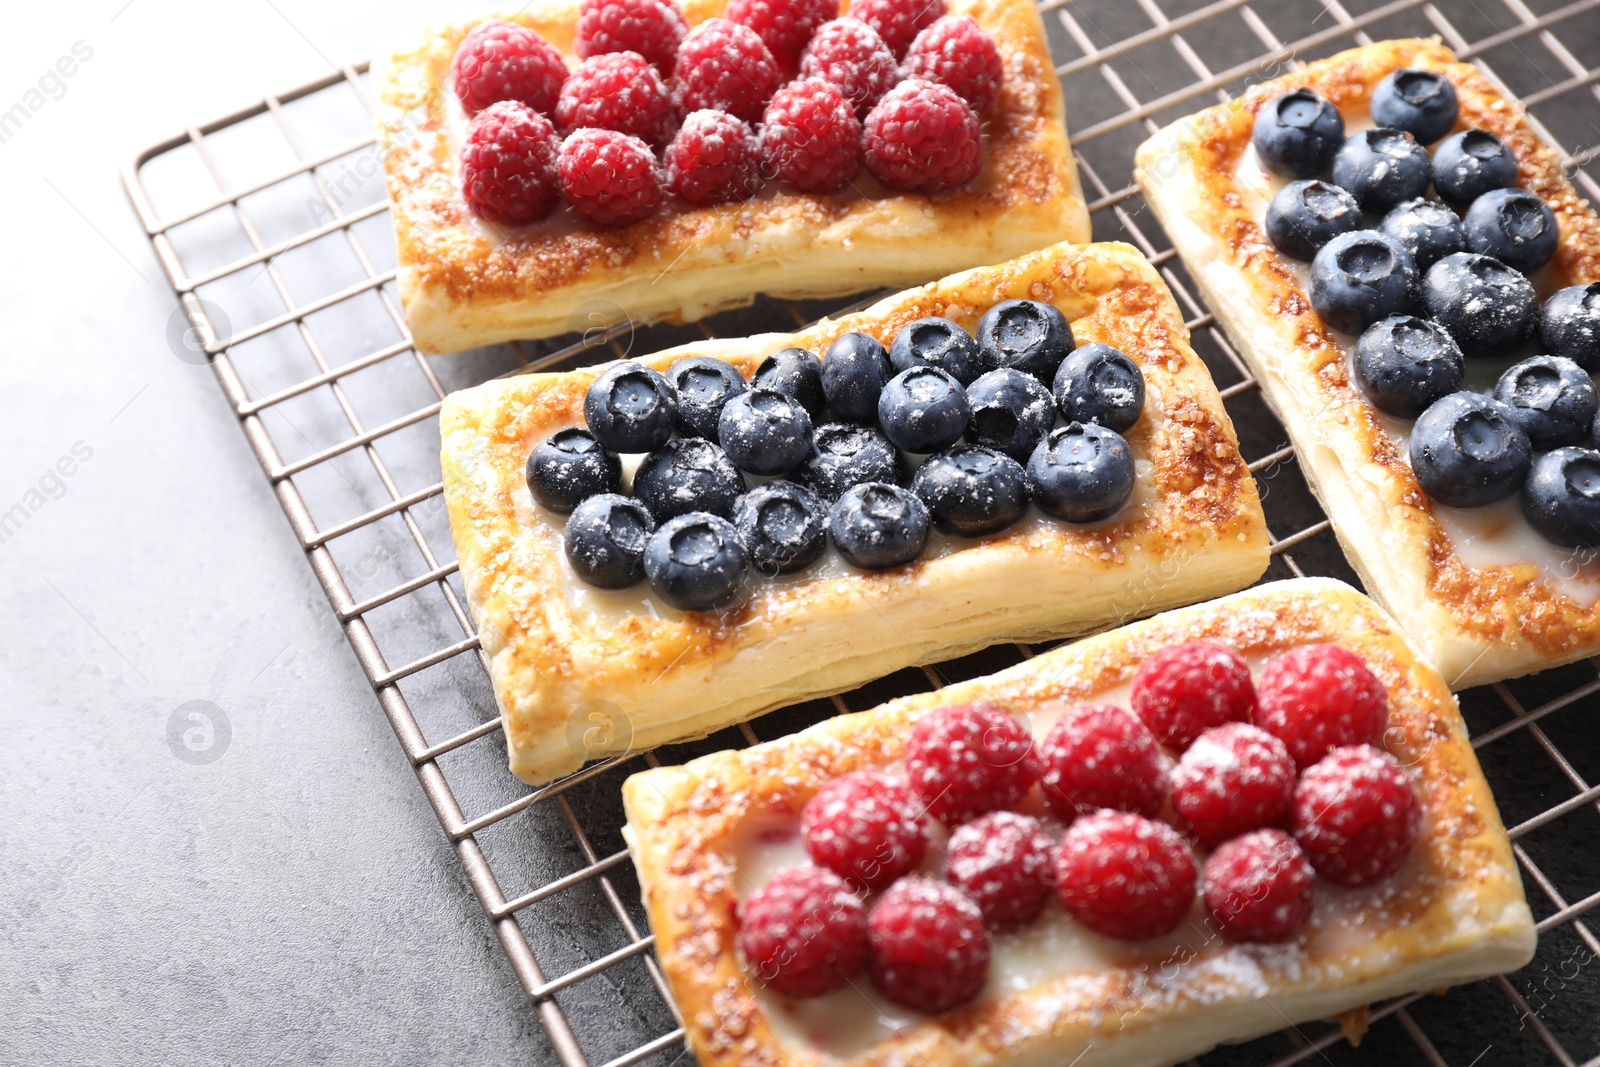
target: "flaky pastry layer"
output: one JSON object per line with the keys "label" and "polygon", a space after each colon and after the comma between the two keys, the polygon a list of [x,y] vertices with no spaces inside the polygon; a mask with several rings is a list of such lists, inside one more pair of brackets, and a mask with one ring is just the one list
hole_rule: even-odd
{"label": "flaky pastry layer", "polygon": [[[839,717],[779,740],[634,775],[623,784],[628,839],[661,963],[694,1050],[704,1067],[888,1067],[1008,1067],[1074,1064],[1078,1067],[1158,1067],[1183,1061],[1222,1042],[1242,1040],[1411,991],[1438,988],[1522,967],[1534,954],[1535,932],[1507,837],[1449,688],[1374,604],[1341,582],[1306,579],[1272,584],[1159,616],[1059,648],[1003,672]],[[1153,953],[1131,948],[1126,962],[1048,978],[1017,991],[992,983],[974,1004],[939,1017],[921,1017],[860,1054],[835,1059],[783,1033],[745,972],[736,948],[736,902],[747,887],[733,862],[742,820],[795,814],[823,783],[843,773],[897,762],[912,724],[936,707],[986,700],[1024,717],[1092,699],[1126,685],[1147,654],[1196,637],[1225,641],[1247,657],[1264,657],[1309,642],[1335,642],[1361,655],[1388,688],[1391,712],[1386,744],[1409,772],[1425,813],[1418,850],[1395,877],[1340,901],[1347,920],[1335,926],[1318,911],[1296,942],[1279,946],[1230,945],[1198,931]],[[1319,909],[1334,889],[1318,882]]]}
{"label": "flaky pastry layer", "polygon": [[[1058,241],[1086,242],[1091,237],[1087,212],[1067,138],[1063,104],[1039,13],[1032,0],[951,0],[950,12],[972,15],[995,39],[1005,63],[1004,87],[984,126],[984,169],[975,181],[950,195],[895,194],[863,172],[839,195],[814,195],[772,185],[747,203],[696,208],[671,196],[653,217],[622,228],[591,227],[564,207],[541,225],[500,229],[476,219],[459,194],[457,180],[460,121],[446,79],[461,38],[482,19],[433,29],[422,41],[375,63],[373,73],[378,140],[388,181],[398,246],[398,286],[414,341],[421,351],[447,352],[518,338],[537,338],[621,321],[690,320],[750,301],[759,292],[790,297],[834,296],[878,287],[915,284],[975,265],[995,263]],[[504,17],[537,30],[575,64],[572,49],[578,10],[577,0],[537,0]],[[723,14],[726,0],[685,0],[682,6],[692,24]]]}
{"label": "flaky pastry layer", "polygon": [[1255,113],[1265,102],[1290,89],[1309,88],[1351,114],[1365,117],[1373,88],[1390,71],[1407,66],[1438,71],[1454,84],[1461,104],[1457,129],[1480,127],[1504,139],[1520,162],[1519,184],[1548,202],[1560,224],[1560,246],[1540,282],[1551,288],[1600,280],[1600,220],[1565,179],[1556,153],[1540,141],[1520,105],[1435,40],[1398,40],[1350,50],[1254,88],[1241,97],[1174,123],[1143,143],[1137,155],[1139,185],[1208,303],[1253,371],[1288,431],[1307,479],[1321,501],[1343,548],[1370,593],[1391,612],[1425,655],[1457,689],[1535,671],[1600,652],[1600,601],[1583,605],[1565,593],[1533,563],[1501,566],[1468,565],[1463,559],[1401,452],[1354,381],[1339,343],[1312,308],[1293,270],[1267,239],[1253,200],[1242,194],[1235,173],[1250,140]]}
{"label": "flaky pastry layer", "polygon": [[[821,569],[778,581],[761,581],[745,607],[727,614],[684,613],[653,603],[641,609],[641,592],[610,594],[581,585],[562,556],[560,518],[536,512],[524,480],[524,462],[535,443],[562,427],[581,424],[584,393],[604,367],[498,380],[447,397],[441,416],[444,489],[463,580],[504,718],[513,773],[535,785],[577,768],[584,760],[699,736],[780,706],[847,689],[910,665],[940,661],[996,643],[1075,635],[1243,587],[1265,571],[1270,550],[1257,492],[1210,374],[1191,348],[1181,315],[1158,273],[1133,248],[1057,245],[998,266],[979,268],[887,298],[862,312],[820,322],[797,333],[697,342],[641,360],[660,370],[690,355],[726,358],[748,378],[766,355],[791,344],[822,354],[839,334],[857,330],[886,341],[916,317],[944,314],[968,328],[996,301],[1024,297],[1052,302],[1066,313],[1078,342],[1103,341],[1126,351],[1140,366],[1148,384],[1145,412],[1127,436],[1140,474],[1134,502],[1106,523],[1078,527],[1031,514],[1011,530],[988,539],[945,544],[954,550],[885,572]],[[616,610],[631,596],[633,611]]]}

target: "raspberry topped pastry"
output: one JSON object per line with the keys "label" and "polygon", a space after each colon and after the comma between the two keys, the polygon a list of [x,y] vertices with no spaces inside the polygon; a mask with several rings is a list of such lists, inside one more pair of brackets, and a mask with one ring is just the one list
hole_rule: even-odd
{"label": "raspberry topped pastry", "polygon": [[[1433,39],[1372,44],[1313,63],[1157,133],[1138,152],[1140,186],[1204,294],[1284,421],[1301,465],[1355,569],[1456,688],[1541,669],[1600,652],[1600,438],[1595,437],[1600,336],[1600,218],[1576,193],[1518,104]],[[1285,738],[1299,763],[1316,758]]]}
{"label": "raspberry topped pastry", "polygon": [[[660,959],[696,1055],[713,1067],[753,1061],[795,1067],[823,1062],[859,1067],[909,1055],[937,1064],[1071,1062],[1091,1048],[1101,1063],[1179,1064],[1218,1044],[1351,1010],[1382,998],[1474,980],[1521,966],[1533,955],[1534,930],[1509,845],[1450,692],[1375,606],[1342,583],[1319,579],[1272,584],[1063,646],[1000,673],[832,720],[790,737],[635,775],[623,785],[630,843]],[[1181,694],[1207,663],[1226,672],[1230,715],[1177,746],[1162,745],[1126,704],[1135,693]],[[1373,717],[1375,685],[1386,724],[1376,741],[1332,745],[1298,768],[1283,737],[1341,739]],[[1089,769],[1107,805],[1050,803],[1051,774]],[[1171,777],[1171,803],[1139,800],[1142,784]],[[1264,702],[1275,709],[1271,731],[1243,720]]]}
{"label": "raspberry topped pastry", "polygon": [[[418,46],[374,64],[378,129],[398,240],[398,287],[413,339],[420,351],[439,352],[569,331],[577,314],[585,324],[694,319],[768,294],[819,298],[904,283],[1005,259],[1063,240],[1087,241],[1089,227],[1040,14],[1031,0],[879,0],[861,0],[846,11],[834,0],[536,0],[513,16],[441,27]],[[550,182],[548,139],[520,126],[538,119],[574,146]],[[476,116],[515,105],[526,110],[485,130]]]}

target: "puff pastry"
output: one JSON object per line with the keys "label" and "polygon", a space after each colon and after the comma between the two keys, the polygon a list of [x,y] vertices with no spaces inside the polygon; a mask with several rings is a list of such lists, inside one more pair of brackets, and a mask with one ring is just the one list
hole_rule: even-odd
{"label": "puff pastry", "polygon": [[1584,558],[1558,550],[1531,532],[1512,501],[1473,513],[1436,505],[1423,493],[1410,470],[1402,426],[1379,415],[1352,380],[1343,336],[1331,332],[1311,308],[1303,286],[1304,268],[1279,255],[1264,236],[1260,170],[1243,165],[1255,113],[1264,102],[1291,88],[1309,88],[1336,103],[1352,123],[1367,124],[1371,91],[1386,74],[1403,66],[1439,71],[1455,85],[1460,102],[1459,128],[1482,127],[1506,141],[1520,162],[1520,185],[1542,197],[1558,218],[1561,239],[1554,261],[1533,279],[1544,297],[1558,287],[1600,280],[1600,220],[1563,177],[1557,153],[1538,139],[1521,106],[1435,40],[1393,40],[1345,52],[1254,88],[1241,97],[1179,121],[1144,142],[1137,154],[1139,186],[1203,294],[1257,378],[1288,431],[1308,481],[1323,504],[1341,544],[1368,591],[1392,613],[1427,658],[1456,689],[1535,671],[1600,652],[1600,570]]}
{"label": "puff pastry", "polygon": [[[375,114],[398,244],[398,288],[415,344],[422,352],[448,352],[518,338],[536,338],[623,321],[690,320],[751,301],[760,291],[786,297],[823,297],[921,282],[976,265],[994,263],[1058,241],[1089,241],[1088,214],[1067,140],[1062,97],[1034,0],[951,0],[950,13],[972,15],[994,38],[1006,63],[1004,89],[986,123],[984,172],[961,191],[938,197],[889,193],[865,173],[842,194],[823,196],[770,187],[748,203],[696,208],[680,203],[632,226],[606,230],[584,225],[565,208],[544,224],[498,232],[472,215],[457,190],[457,153],[465,123],[445,82],[459,41],[481,19],[448,24],[374,65]],[[578,12],[578,0],[535,0],[506,19],[530,26],[570,57]],[[726,0],[684,0],[691,24],[722,14]]]}
{"label": "puff pastry", "polygon": [[[776,741],[633,775],[624,785],[628,839],[659,955],[694,1050],[704,1067],[924,1064],[1154,1067],[1180,1062],[1221,1042],[1245,1039],[1413,990],[1438,988],[1521,967],[1533,957],[1535,932],[1508,841],[1450,691],[1375,605],[1346,585],[1322,578],[1274,583],[1064,646],[997,674],[837,718]],[[1160,944],[1079,955],[1066,936],[1051,941],[1052,964],[1033,974],[1007,963],[1029,962],[997,939],[988,988],[973,1005],[938,1017],[907,1015],[871,1043],[838,1044],[866,997],[852,988],[824,999],[821,1033],[808,1038],[794,1008],[753,987],[736,952],[736,903],[762,875],[750,859],[752,830],[768,841],[822,783],[842,773],[897,761],[912,723],[937,706],[983,700],[1025,717],[1096,698],[1120,699],[1143,656],[1175,642],[1202,637],[1228,642],[1254,661],[1301,643],[1334,641],[1360,654],[1389,688],[1391,713],[1387,745],[1409,769],[1425,814],[1417,853],[1390,881],[1364,890],[1342,891],[1319,881],[1314,919],[1297,942],[1276,946],[1224,944],[1194,923]]]}
{"label": "puff pastry", "polygon": [[1139,471],[1135,496],[1125,510],[1104,523],[1076,527],[1032,513],[1005,533],[980,541],[934,541],[919,562],[876,574],[852,570],[835,553],[789,580],[763,582],[742,610],[726,615],[677,612],[650,598],[646,587],[611,594],[582,584],[564,559],[560,517],[537,513],[523,476],[532,445],[559,428],[580,423],[584,391],[605,367],[497,380],[447,397],[441,416],[444,490],[465,588],[504,717],[512,771],[534,785],[577,768],[585,760],[709,733],[779,706],[846,689],[906,666],[939,661],[996,643],[1073,635],[1247,586],[1265,570],[1270,550],[1257,492],[1210,374],[1193,351],[1174,299],[1148,261],[1127,245],[1058,245],[999,266],[979,268],[887,298],[865,310],[793,333],[691,343],[642,360],[660,370],[689,355],[726,358],[748,378],[765,355],[791,344],[822,353],[837,336],[854,329],[888,341],[902,326],[923,315],[945,315],[969,328],[996,301],[1024,297],[1052,302],[1066,314],[1078,339],[1108,342],[1130,354],[1148,382],[1144,415],[1126,434]]}

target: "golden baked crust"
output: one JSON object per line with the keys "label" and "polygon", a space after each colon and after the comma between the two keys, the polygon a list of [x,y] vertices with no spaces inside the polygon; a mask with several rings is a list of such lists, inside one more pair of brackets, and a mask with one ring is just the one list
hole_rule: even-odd
{"label": "golden baked crust", "polygon": [[[1006,62],[1004,88],[985,125],[985,169],[973,183],[954,193],[935,197],[889,193],[863,171],[850,190],[829,197],[770,187],[748,203],[695,208],[669,197],[667,206],[649,219],[616,229],[588,227],[564,208],[543,225],[499,232],[472,215],[457,191],[458,109],[444,82],[459,42],[480,20],[452,23],[373,66],[378,140],[387,175],[398,245],[398,287],[415,343],[422,352],[445,352],[517,338],[542,337],[614,321],[687,320],[749,302],[758,291],[792,297],[834,296],[878,287],[917,284],[949,272],[1000,261],[1054,242],[1090,240],[1087,212],[1066,134],[1063,104],[1039,13],[1032,0],[951,0],[951,13],[973,15],[995,39]],[[536,0],[506,19],[532,27],[570,58],[578,10],[577,0]],[[688,0],[682,5],[692,24],[723,13],[725,0]]]}
{"label": "golden baked crust", "polygon": [[[1180,1062],[1223,1041],[1240,1040],[1414,990],[1436,988],[1518,968],[1532,958],[1536,936],[1508,841],[1452,696],[1442,679],[1417,657],[1385,615],[1352,588],[1326,578],[1274,583],[1195,607],[1180,609],[1051,651],[1005,671],[832,720],[779,740],[634,775],[624,783],[627,829],[658,954],[695,1052],[705,1067],[925,1064],[931,1067],[1036,1064],[1149,1067]],[[1417,854],[1389,882],[1332,903],[1339,891],[1319,881],[1318,910],[1300,941],[1284,946],[1225,946],[1213,938],[1187,934],[1157,955],[1043,980],[1019,990],[990,988],[974,1005],[937,1018],[920,1017],[889,1039],[844,1060],[830,1059],[780,1034],[761,994],[753,990],[736,951],[736,901],[747,888],[731,861],[742,819],[796,813],[821,784],[841,773],[895,762],[914,721],[939,705],[993,701],[1020,716],[1089,700],[1125,684],[1146,654],[1194,637],[1222,640],[1251,659],[1310,642],[1334,641],[1362,655],[1390,690],[1389,748],[1408,766],[1425,814]],[[1365,920],[1360,926],[1331,923],[1332,911]]]}
{"label": "golden baked crust", "polygon": [[1463,559],[1432,502],[1417,484],[1405,456],[1352,379],[1345,353],[1311,306],[1292,266],[1271,247],[1262,228],[1258,204],[1235,177],[1240,159],[1250,142],[1254,115],[1263,103],[1289,88],[1309,88],[1364,118],[1371,91],[1386,73],[1405,66],[1439,71],[1456,86],[1462,112],[1457,128],[1482,127],[1508,143],[1520,163],[1520,184],[1545,199],[1559,219],[1560,240],[1554,260],[1536,280],[1542,291],[1600,279],[1600,220],[1563,177],[1557,153],[1537,139],[1520,104],[1502,95],[1487,78],[1434,40],[1399,40],[1347,51],[1250,90],[1242,97],[1178,121],[1146,141],[1137,154],[1139,185],[1214,312],[1251,367],[1288,430],[1306,477],[1321,500],[1346,553],[1371,594],[1391,613],[1455,689],[1541,669],[1600,652],[1600,602],[1582,603],[1531,564],[1473,565]]}
{"label": "golden baked crust", "polygon": [[643,593],[609,594],[581,585],[560,550],[560,520],[537,515],[524,480],[524,462],[534,443],[563,426],[580,423],[584,394],[602,368],[497,380],[447,397],[441,416],[444,489],[464,583],[504,716],[513,773],[534,785],[577,768],[584,760],[702,735],[782,705],[844,690],[912,664],[935,662],[995,643],[1079,634],[1249,585],[1268,565],[1268,539],[1257,493],[1210,375],[1190,346],[1180,313],[1156,271],[1126,245],[1057,245],[1000,266],[979,268],[887,298],[862,312],[820,322],[796,334],[697,342],[641,360],[659,370],[692,355],[729,359],[748,378],[765,355],[791,344],[822,353],[836,336],[855,329],[888,341],[905,324],[924,315],[945,315],[969,328],[993,302],[1024,297],[1053,302],[1065,312],[1079,341],[1107,341],[1139,363],[1147,381],[1146,411],[1126,435],[1140,471],[1135,501],[1110,522],[1080,528],[1033,515],[1001,535],[880,573],[852,572],[837,560],[789,580],[760,583],[748,605],[729,615],[682,613],[656,604],[654,614],[621,614],[605,606]]}

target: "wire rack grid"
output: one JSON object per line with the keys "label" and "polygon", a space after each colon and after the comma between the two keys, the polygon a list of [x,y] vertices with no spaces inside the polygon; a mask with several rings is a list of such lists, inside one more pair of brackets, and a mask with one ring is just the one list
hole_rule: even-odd
{"label": "wire rack grid", "polygon": [[[699,338],[797,326],[838,306],[769,300],[689,326],[573,327],[576,340],[503,346],[439,358],[412,349],[396,294],[392,236],[373,137],[366,65],[353,65],[153,145],[123,170],[126,189],[179,302],[168,338],[178,357],[211,366],[509,962],[541,1027],[529,1030],[529,1059],[569,1066],[687,1059],[682,1029],[655,960],[622,840],[618,784],[632,770],[788,732],[833,714],[1010,665],[1034,650],[1004,645],[955,662],[901,672],[845,695],[784,710],[700,742],[603,761],[533,791],[510,777],[485,663],[460,587],[439,483],[437,414],[446,392],[504,373],[579,365]],[[1356,582],[1298,471],[1284,432],[1129,182],[1134,147],[1160,125],[1306,60],[1378,38],[1435,33],[1524,102],[1549,143],[1563,147],[1564,164],[1584,195],[1600,200],[1591,165],[1600,153],[1600,1],[1470,0],[1448,5],[1409,0],[1041,0],[1098,239],[1129,240],[1156,263],[1181,303],[1198,349],[1216,378],[1261,487],[1274,537],[1269,579],[1323,573]],[[1591,1009],[1600,998],[1600,944],[1587,915],[1600,901],[1600,734],[1584,720],[1599,711],[1600,663],[1590,661],[1461,695],[1476,745],[1507,820],[1542,935],[1539,956],[1527,970],[1432,997],[1416,994],[1373,1007],[1367,1039],[1353,1048],[1332,1023],[1300,1027],[1202,1057],[1204,1064],[1380,1063],[1600,1065],[1600,1036]]]}

